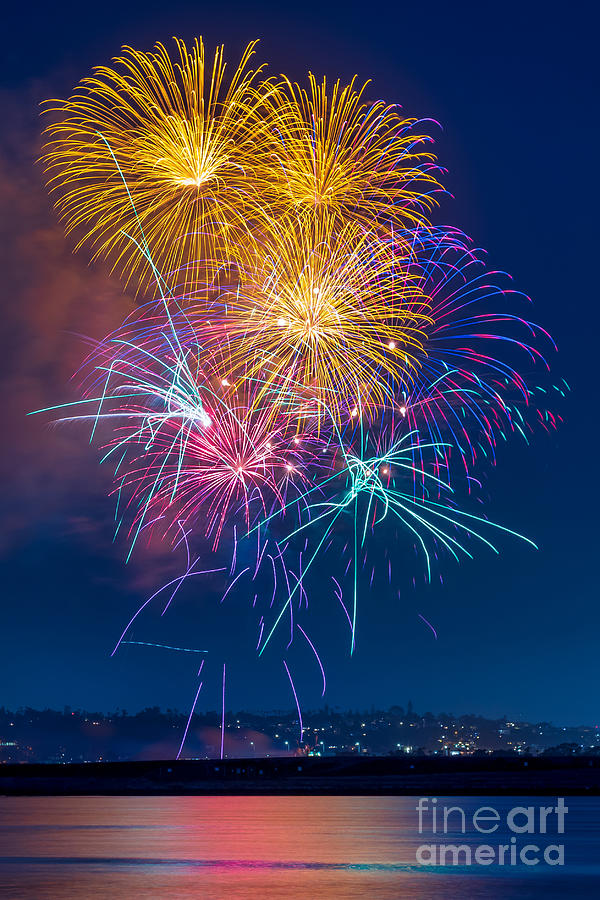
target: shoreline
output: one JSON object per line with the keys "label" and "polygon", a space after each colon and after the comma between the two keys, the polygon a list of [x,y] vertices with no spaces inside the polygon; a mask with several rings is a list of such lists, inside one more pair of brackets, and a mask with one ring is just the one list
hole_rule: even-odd
{"label": "shoreline", "polygon": [[412,757],[405,758],[387,757],[278,757],[247,759],[65,763],[4,764],[0,766],[0,796],[130,795],[332,795],[516,796],[600,796],[600,757],[573,756],[569,757],[505,757],[494,759],[467,757],[452,758]]}

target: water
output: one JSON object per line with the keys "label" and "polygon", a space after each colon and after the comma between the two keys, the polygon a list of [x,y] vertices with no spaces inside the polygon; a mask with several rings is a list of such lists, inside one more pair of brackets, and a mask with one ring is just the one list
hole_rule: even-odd
{"label": "water", "polygon": [[[437,798],[438,806],[459,806],[466,812],[466,834],[431,835],[431,825],[419,836],[415,797],[244,797],[96,797],[0,798],[0,896],[22,900],[98,900],[224,898],[228,900],[333,898],[362,900],[410,898],[472,900],[479,898],[595,898],[600,896],[600,800],[596,798],[566,798],[565,834],[558,835],[548,819],[548,834],[515,835],[506,827],[506,815],[512,806],[554,806],[557,798]],[[525,865],[418,866],[415,855],[418,845],[436,840],[471,845],[508,843],[515,836],[519,847],[528,844],[564,843],[565,866]],[[503,823],[493,835],[482,835],[473,830],[472,813],[482,805],[497,809]]]}

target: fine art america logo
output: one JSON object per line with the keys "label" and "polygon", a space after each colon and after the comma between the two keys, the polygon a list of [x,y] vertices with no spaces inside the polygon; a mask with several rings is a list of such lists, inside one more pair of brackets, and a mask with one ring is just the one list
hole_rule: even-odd
{"label": "fine art america logo", "polygon": [[[418,834],[433,837],[433,842],[421,844],[416,851],[416,860],[420,865],[443,866],[495,865],[505,866],[546,864],[551,866],[564,865],[564,843],[549,842],[565,832],[565,817],[568,811],[563,798],[557,798],[556,806],[517,806],[502,812],[491,806],[483,806],[472,812],[457,805],[447,806],[438,805],[437,798],[420,798],[416,810],[418,817]],[[496,839],[503,838],[502,843],[477,843],[478,835],[491,835],[497,832]],[[467,835],[468,843],[448,843],[448,836]]]}

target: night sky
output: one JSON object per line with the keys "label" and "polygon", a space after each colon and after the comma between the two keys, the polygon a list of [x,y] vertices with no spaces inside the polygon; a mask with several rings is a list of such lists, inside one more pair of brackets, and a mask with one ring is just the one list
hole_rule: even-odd
{"label": "night sky", "polygon": [[[444,128],[432,127],[450,193],[434,220],[459,226],[489,251],[489,264],[512,273],[516,286],[535,298],[532,318],[550,330],[559,345],[552,366],[571,386],[560,433],[539,433],[529,448],[515,440],[500,450],[498,467],[487,480],[490,518],[528,535],[541,545],[539,552],[506,538],[499,558],[482,550],[474,562],[446,563],[443,585],[402,580],[401,592],[363,590],[356,655],[351,662],[330,593],[314,591],[314,639],[324,652],[329,683],[326,701],[349,708],[412,702],[419,711],[474,712],[568,723],[600,722],[598,706],[600,607],[598,602],[597,367],[598,300],[597,296],[598,128],[595,48],[597,28],[584,4],[386,3],[145,3],[127,1],[96,4],[12,4],[4,16],[0,190],[2,201],[2,459],[0,705],[138,709],[153,705],[186,709],[194,697],[196,668],[187,656],[130,645],[111,660],[110,652],[125,622],[142,601],[181,566],[164,547],[152,546],[124,566],[124,545],[113,540],[110,470],[101,468],[83,427],[51,428],[46,419],[26,417],[29,410],[74,399],[69,381],[84,352],[83,334],[97,339],[116,326],[133,303],[101,265],[88,267],[86,254],[75,256],[50,207],[35,160],[39,150],[38,102],[66,94],[93,65],[107,63],[123,42],[147,50],[156,41],[202,34],[209,48],[223,41],[231,61],[252,38],[260,37],[259,59],[269,61],[269,71],[302,80],[308,70],[334,78],[373,78],[371,96],[401,103],[407,114],[436,119]],[[279,658],[258,662],[247,652],[246,618],[203,613],[204,588],[189,586],[169,620],[141,622],[134,637],[204,647],[228,659],[228,707],[257,709],[292,708],[292,698]],[[320,704],[320,677],[313,664],[292,655],[301,701],[307,709]],[[220,701],[219,667],[212,666],[198,708],[215,709]],[[410,545],[397,544],[398,569],[422,572]],[[418,614],[436,625],[437,642]]]}

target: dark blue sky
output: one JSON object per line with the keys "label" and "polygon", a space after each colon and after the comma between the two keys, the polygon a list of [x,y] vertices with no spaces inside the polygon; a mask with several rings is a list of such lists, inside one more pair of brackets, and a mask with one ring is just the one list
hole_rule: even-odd
{"label": "dark blue sky", "polygon": [[[534,297],[534,318],[551,331],[560,349],[553,366],[572,385],[559,434],[540,435],[529,449],[514,443],[501,451],[498,469],[489,479],[490,516],[534,538],[541,546],[537,553],[507,540],[499,559],[482,552],[475,562],[445,568],[445,585],[403,590],[399,601],[381,591],[364,592],[358,653],[349,663],[327,600],[315,596],[323,611],[314,633],[328,660],[328,702],[353,707],[413,702],[417,708],[575,722],[599,722],[598,492],[594,452],[597,446],[596,337],[599,323],[596,279],[598,114],[592,6],[531,3],[406,5],[394,3],[234,4],[174,3],[30,4],[4,13],[3,130],[0,185],[4,225],[2,378],[6,417],[2,463],[4,511],[2,526],[2,628],[0,632],[0,704],[138,708],[154,704],[186,708],[195,694],[195,672],[188,658],[132,646],[111,660],[108,653],[128,616],[171,569],[171,561],[159,550],[125,570],[121,547],[113,547],[107,479],[82,433],[47,430],[43,422],[24,418],[32,407],[69,399],[68,378],[82,355],[76,331],[98,337],[116,324],[128,306],[118,284],[72,255],[54,220],[34,164],[38,129],[36,103],[48,96],[63,96],[93,65],[107,62],[123,42],[146,49],[156,40],[203,35],[208,45],[223,41],[232,60],[250,38],[261,37],[259,56],[297,80],[309,69],[332,76],[373,78],[373,94],[402,103],[407,114],[434,118],[444,126],[434,131],[441,163],[449,169],[446,184],[456,199],[445,201],[435,220],[459,225],[489,252],[490,265],[512,273],[517,287]],[[229,706],[263,708],[292,705],[288,685],[277,666],[245,658],[244,617],[221,623],[214,616],[209,623],[231,657]],[[200,591],[189,589],[164,636],[204,643]],[[298,686],[305,706],[320,703],[318,672],[298,658]],[[214,667],[199,706],[217,707],[219,684]],[[418,618],[419,612],[436,625],[438,641]]]}

